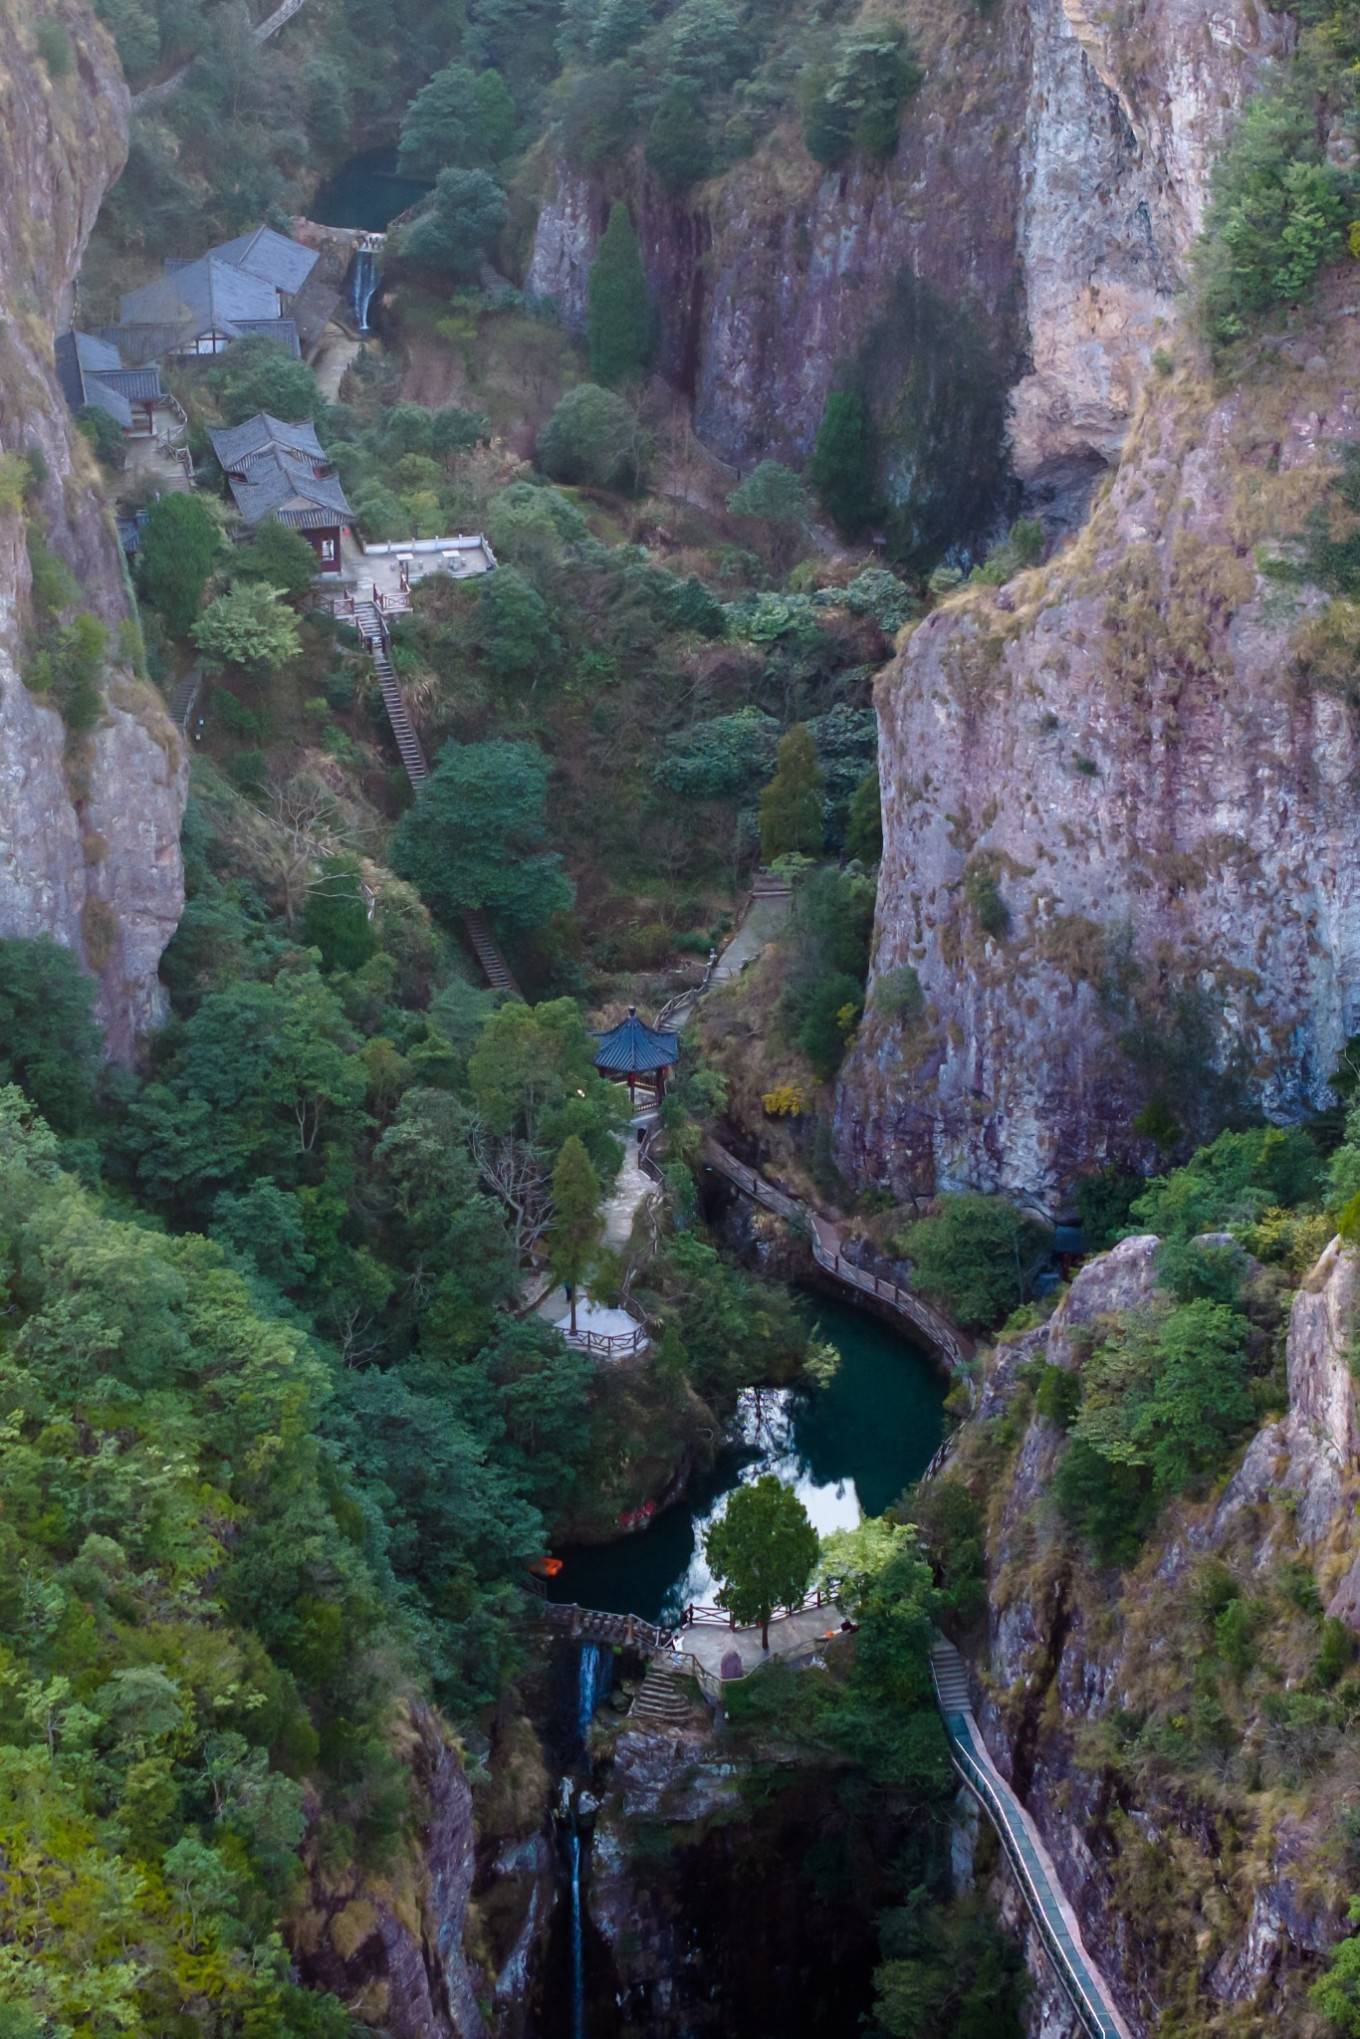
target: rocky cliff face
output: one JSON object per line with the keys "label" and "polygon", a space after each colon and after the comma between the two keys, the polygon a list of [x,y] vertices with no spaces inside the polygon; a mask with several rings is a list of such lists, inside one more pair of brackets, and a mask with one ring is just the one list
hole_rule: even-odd
{"label": "rocky cliff face", "polygon": [[[0,12],[0,252],[0,454],[28,454],[34,479],[23,509],[0,506],[0,936],[50,936],[79,956],[98,981],[97,1006],[111,1053],[124,1059],[163,1011],[156,966],[182,909],[178,837],[186,785],[183,749],[156,696],[118,657],[118,631],[128,614],[118,543],[94,483],[88,451],[72,431],[53,370],[53,337],[68,317],[71,286],[104,192],[121,168],[126,148],[127,92],[111,45],[82,0],[62,0],[41,9],[20,0]],[[33,620],[24,513],[75,573],[81,605],[110,626],[114,649],[100,724],[84,739],[69,739],[55,710],[26,690],[20,676]],[[55,77],[36,47],[38,15],[66,30],[72,51],[69,73]]]}
{"label": "rocky cliff face", "polygon": [[[884,425],[911,386],[927,398],[967,332],[1010,399],[1013,467],[1040,494],[1062,489],[1116,452],[1182,275],[1183,257],[1204,202],[1207,166],[1263,63],[1287,47],[1288,25],[1249,0],[1144,0],[1120,9],[1091,9],[1081,0],[1011,0],[989,11],[944,0],[910,10],[909,26],[927,78],[905,113],[900,148],[888,165],[823,174],[791,133],[778,131],[754,158],[678,203],[628,165],[616,187],[557,163],[539,216],[528,287],[557,299],[570,324],[584,324],[587,274],[611,195],[629,195],[662,320],[661,366],[693,396],[696,429],[729,460],[806,456],[837,371],[867,356]],[[910,489],[910,460],[905,455],[897,490]]]}
{"label": "rocky cliff face", "polygon": [[[1156,1154],[1131,1123],[1206,1132],[1231,1097],[1286,1118],[1323,1099],[1339,1048],[1360,1020],[1360,841],[1355,828],[1360,722],[1342,694],[1302,675],[1298,652],[1323,596],[1281,586],[1260,568],[1281,534],[1296,533],[1334,480],[1337,443],[1360,439],[1353,293],[1339,282],[1305,328],[1262,347],[1252,370],[1225,394],[1192,361],[1154,379],[1117,476],[1080,537],[1045,570],[946,604],[917,629],[878,689],[885,838],[869,1015],[840,1087],[837,1128],[844,1165],[905,1191],[969,1183],[1054,1203],[1074,1176],[1105,1163],[1146,1165]],[[873,985],[906,966],[917,970],[926,1009],[903,1022],[875,1015]]]}
{"label": "rocky cliff face", "polygon": [[[977,1421],[967,1429],[955,1470],[989,1501],[987,1549],[989,1608],[978,1660],[978,1711],[994,1755],[1037,1819],[1091,1947],[1136,2034],[1159,2030],[1159,2017],[1183,2031],[1306,2031],[1305,1991],[1343,1920],[1348,1875],[1337,1822],[1344,1799],[1344,1737],[1309,1737],[1306,1691],[1320,1605],[1356,1628],[1356,1387],[1347,1359],[1360,1291],[1356,1256],[1332,1245],[1295,1296],[1288,1324],[1288,1414],[1257,1434],[1221,1495],[1172,1510],[1136,1567],[1124,1575],[1091,1571],[1056,1518],[1050,1496],[1062,1432],[1030,1409],[1021,1377],[1028,1362],[1080,1368],[1085,1341],[1106,1317],[1143,1308],[1154,1298],[1156,1240],[1137,1237],[1083,1268],[1050,1325],[994,1355]],[[1230,1581],[1246,1598],[1258,1643],[1235,1674],[1216,1661],[1210,1598]],[[1218,1718],[1215,1694],[1231,1688],[1234,1714]],[[1014,1439],[1003,1462],[994,1455],[997,1433],[1009,1429]]]}
{"label": "rocky cliff face", "polygon": [[308,1906],[294,1918],[290,1936],[300,1972],[307,1982],[335,1993],[359,2019],[396,2039],[484,2039],[486,2029],[462,1942],[476,1866],[472,1793],[460,1759],[439,1719],[425,1708],[415,1708],[403,1732],[404,1751],[413,1774],[421,1815],[419,1844],[403,1854],[386,1877],[374,1878],[353,1867],[334,1875],[313,1864]]}

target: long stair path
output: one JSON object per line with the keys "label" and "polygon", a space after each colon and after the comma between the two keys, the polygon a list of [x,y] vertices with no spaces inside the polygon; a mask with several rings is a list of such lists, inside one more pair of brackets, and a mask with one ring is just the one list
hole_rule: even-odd
{"label": "long stair path", "polygon": [[[430,767],[411,718],[390,657],[382,618],[373,601],[355,600],[353,617],[377,674],[390,727],[411,786],[417,791],[430,778]],[[492,989],[518,999],[523,997],[494,937],[484,913],[478,910],[463,914],[463,925],[470,945]]]}
{"label": "long stair path", "polygon": [[1108,1985],[1086,1949],[1077,1920],[1035,1822],[993,1763],[974,1716],[963,1658],[953,1644],[938,1636],[929,1653],[936,1694],[956,1770],[995,1828],[1032,1919],[1084,2031],[1094,2039],[1133,2039]]}
{"label": "long stair path", "polygon": [[[146,87],[131,98],[131,110],[136,114],[162,102],[177,90],[197,60],[192,59],[159,83]],[[284,0],[263,22],[251,28],[252,39],[258,44],[263,44],[300,11],[305,0]]]}

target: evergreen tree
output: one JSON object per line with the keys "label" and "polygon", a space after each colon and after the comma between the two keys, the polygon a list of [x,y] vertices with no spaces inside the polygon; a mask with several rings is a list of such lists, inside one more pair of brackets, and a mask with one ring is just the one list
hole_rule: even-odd
{"label": "evergreen tree", "polygon": [[544,816],[549,762],[532,742],[494,741],[446,746],[432,775],[398,825],[391,842],[392,868],[415,884],[432,908],[452,919],[469,910],[487,909],[508,929],[534,928],[571,904],[572,893],[556,854],[543,849],[546,827]]}
{"label": "evergreen tree", "polygon": [[777,1608],[801,1602],[819,1555],[819,1538],[797,1493],[769,1473],[753,1483],[736,1488],[723,1517],[704,1534],[705,1558],[719,1578],[718,1604],[728,1609],[739,1624],[761,1624],[763,1649],[768,1650],[769,1619]]}
{"label": "evergreen tree", "polygon": [[325,968],[353,971],[361,968],[374,953],[376,942],[362,888],[360,865],[355,857],[340,855],[324,858],[318,882],[309,890],[303,916],[303,932],[306,943],[320,950]]}
{"label": "evergreen tree", "polygon": [[199,495],[176,493],[161,496],[150,508],[142,532],[139,550],[139,578],[144,594],[160,614],[173,637],[185,637],[195,619],[206,582],[225,546],[222,531],[206,502]]}
{"label": "evergreen tree", "polygon": [[276,517],[269,517],[258,529],[250,545],[237,552],[232,563],[233,579],[264,581],[288,598],[297,598],[308,590],[317,572],[317,559],[312,547],[299,531],[281,523]]}
{"label": "evergreen tree", "polygon": [[399,246],[401,257],[421,267],[449,272],[458,277],[473,277],[505,222],[507,204],[504,190],[486,170],[449,168],[440,173],[429,204],[401,234]]}
{"label": "evergreen tree", "polygon": [[791,852],[814,856],[822,850],[824,839],[824,783],[812,738],[805,725],[796,724],[780,740],[775,774],[759,798],[759,824],[762,856],[766,863]]}
{"label": "evergreen tree", "polygon": [[591,376],[597,384],[608,386],[642,374],[648,365],[654,340],[652,309],[637,240],[625,204],[615,201],[589,277],[587,336]]}
{"label": "evergreen tree", "polygon": [[883,849],[880,784],[877,766],[870,769],[856,787],[849,804],[846,845],[849,855],[869,864],[879,862]]}
{"label": "evergreen tree", "polygon": [[434,177],[443,168],[484,169],[502,160],[510,151],[515,129],[515,104],[498,70],[490,69],[478,74],[464,64],[453,64],[438,72],[413,100],[402,122],[398,166],[405,175]]}
{"label": "evergreen tree", "polygon": [[785,567],[812,514],[811,498],[799,475],[783,464],[772,460],[762,460],[728,497],[727,508],[732,514],[757,520],[764,525],[769,553],[776,566]]}
{"label": "evergreen tree", "polygon": [[578,1291],[596,1242],[601,1192],[601,1185],[584,1144],[575,1133],[564,1141],[553,1171],[552,1184],[553,1217],[548,1235],[553,1271],[570,1290],[571,1331],[576,1332]]}
{"label": "evergreen tree", "polygon": [[652,25],[652,12],[650,0],[605,0],[599,10],[590,39],[589,53],[593,63],[600,64],[631,56]]}
{"label": "evergreen tree", "polygon": [[698,88],[686,79],[671,86],[659,102],[647,134],[646,161],[668,191],[679,192],[708,175],[712,165],[712,151]]}
{"label": "evergreen tree", "polygon": [[874,521],[879,509],[875,486],[876,452],[872,422],[864,398],[857,391],[842,389],[830,392],[807,474],[825,510],[844,534],[855,537]]}

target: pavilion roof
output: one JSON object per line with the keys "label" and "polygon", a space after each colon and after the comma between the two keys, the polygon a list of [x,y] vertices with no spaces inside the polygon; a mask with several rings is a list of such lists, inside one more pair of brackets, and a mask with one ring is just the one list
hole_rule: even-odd
{"label": "pavilion roof", "polygon": [[628,1017],[612,1029],[596,1032],[598,1047],[595,1059],[595,1068],[605,1071],[639,1074],[676,1064],[679,1056],[678,1036],[652,1027],[638,1017],[635,1007],[630,1007]]}

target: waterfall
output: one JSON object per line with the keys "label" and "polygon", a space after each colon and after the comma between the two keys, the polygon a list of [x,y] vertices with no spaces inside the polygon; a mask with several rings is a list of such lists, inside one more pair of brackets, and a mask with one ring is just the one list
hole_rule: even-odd
{"label": "waterfall", "polygon": [[378,282],[378,252],[363,240],[356,244],[351,266],[349,286],[349,304],[357,331],[362,334],[369,332],[368,313]]}
{"label": "waterfall", "polygon": [[612,1682],[613,1654],[593,1642],[581,1644],[578,1672],[577,1724],[581,1745],[585,1746],[594,1714]]}
{"label": "waterfall", "polygon": [[584,1930],[582,1895],[582,1864],[583,1842],[575,1804],[572,1805],[568,1835],[568,1852],[570,1895],[570,2039],[585,2039],[586,2029]]}

